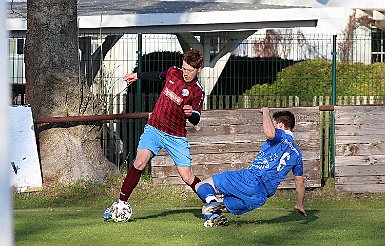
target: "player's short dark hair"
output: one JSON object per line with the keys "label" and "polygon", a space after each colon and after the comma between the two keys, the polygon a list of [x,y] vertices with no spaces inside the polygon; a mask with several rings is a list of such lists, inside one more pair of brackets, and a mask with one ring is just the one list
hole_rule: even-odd
{"label": "player's short dark hair", "polygon": [[189,65],[196,69],[202,67],[203,59],[202,53],[200,51],[192,49],[186,52],[185,53],[183,57],[183,61],[184,61]]}
{"label": "player's short dark hair", "polygon": [[274,113],[273,114],[273,119],[278,123],[283,123],[286,128],[288,128],[293,129],[295,125],[295,116],[289,111],[279,111]]}

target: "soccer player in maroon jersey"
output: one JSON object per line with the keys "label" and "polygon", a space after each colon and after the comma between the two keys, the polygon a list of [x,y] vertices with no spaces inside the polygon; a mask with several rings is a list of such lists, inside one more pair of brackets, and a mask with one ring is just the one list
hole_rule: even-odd
{"label": "soccer player in maroon jersey", "polygon": [[[167,151],[172,158],[183,181],[188,185],[196,192],[195,185],[201,181],[199,178],[193,175],[191,165],[192,159],[190,153],[190,145],[186,136],[186,120],[195,125],[199,124],[204,97],[204,92],[198,80],[197,75],[201,71],[203,59],[202,54],[196,50],[189,50],[183,55],[182,68],[172,67],[163,72],[149,72],[133,73],[125,75],[123,79],[129,84],[139,79],[165,82],[164,87],[149,118],[142,134],[138,145],[136,158],[133,164],[129,169],[121,187],[119,201],[117,202],[126,202],[139,181],[143,170],[149,161],[163,148]],[[112,207],[116,202],[114,202],[111,208],[107,208],[103,215],[104,220],[110,220]]]}

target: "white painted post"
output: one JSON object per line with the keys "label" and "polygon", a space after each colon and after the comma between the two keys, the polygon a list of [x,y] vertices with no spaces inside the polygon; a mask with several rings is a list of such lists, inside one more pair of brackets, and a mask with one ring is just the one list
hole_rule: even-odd
{"label": "white painted post", "polygon": [[9,159],[9,137],[8,110],[10,98],[9,83],[7,78],[8,74],[7,63],[8,65],[7,53],[8,51],[6,26],[5,22],[6,18],[6,8],[7,1],[0,1],[0,48],[0,70],[2,71],[0,74],[0,148],[0,209],[1,213],[0,224],[0,244],[5,246],[12,245],[14,240],[13,235],[13,222],[12,203],[10,185],[10,173],[11,171]]}

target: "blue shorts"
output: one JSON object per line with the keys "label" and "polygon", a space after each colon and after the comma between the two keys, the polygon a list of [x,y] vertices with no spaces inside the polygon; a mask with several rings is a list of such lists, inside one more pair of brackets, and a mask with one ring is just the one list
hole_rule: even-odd
{"label": "blue shorts", "polygon": [[226,171],[212,176],[215,188],[224,196],[224,202],[228,211],[233,214],[237,214],[237,215],[245,213],[257,208],[265,204],[267,197],[267,192],[262,182],[258,177],[254,175],[247,169],[242,170]]}
{"label": "blue shorts", "polygon": [[190,145],[187,138],[185,137],[174,136],[161,131],[156,128],[152,126],[147,124],[144,129],[144,131],[141,135],[137,150],[142,149],[147,149],[152,152],[155,157],[162,148],[166,150],[173,160],[176,166],[184,166],[186,167],[191,166],[192,160],[190,153]]}

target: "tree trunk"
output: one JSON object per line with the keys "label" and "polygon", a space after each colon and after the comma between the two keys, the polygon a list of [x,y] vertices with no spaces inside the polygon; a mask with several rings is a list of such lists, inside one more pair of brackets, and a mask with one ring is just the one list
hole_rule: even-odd
{"label": "tree trunk", "polygon": [[[79,65],[77,11],[77,0],[27,0],[27,31],[25,49],[26,83],[27,100],[31,104],[33,116],[37,118],[42,117],[57,117],[95,114],[99,105],[94,105],[90,90],[84,80],[79,77]],[[53,125],[41,125],[37,127],[39,150],[44,182],[49,183],[56,181],[67,184],[80,179],[91,179],[102,181],[107,173],[117,168],[114,164],[108,161],[103,154],[100,141],[101,131],[100,125],[66,123]]]}

